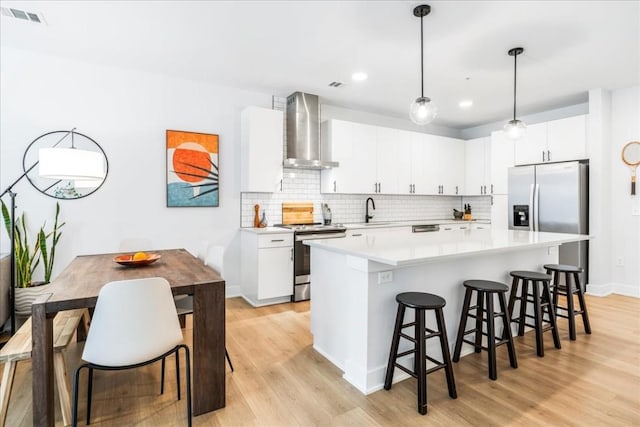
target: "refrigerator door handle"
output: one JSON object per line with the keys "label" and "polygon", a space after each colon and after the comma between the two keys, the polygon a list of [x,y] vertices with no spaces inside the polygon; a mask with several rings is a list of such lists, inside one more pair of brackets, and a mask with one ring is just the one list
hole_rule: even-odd
{"label": "refrigerator door handle", "polygon": [[531,184],[530,187],[529,204],[531,217],[529,219],[529,229],[530,231],[534,231],[535,212],[534,201],[534,184]]}
{"label": "refrigerator door handle", "polygon": [[534,231],[540,231],[539,218],[539,184],[535,184],[534,205]]}

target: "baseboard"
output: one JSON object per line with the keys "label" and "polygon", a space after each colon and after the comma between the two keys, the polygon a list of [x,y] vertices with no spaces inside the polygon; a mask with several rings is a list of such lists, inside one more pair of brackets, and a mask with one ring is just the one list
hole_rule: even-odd
{"label": "baseboard", "polygon": [[629,285],[620,283],[608,283],[604,284],[587,284],[586,291],[588,295],[600,297],[605,297],[612,294],[616,294],[638,298],[640,298],[640,288],[636,286]]}

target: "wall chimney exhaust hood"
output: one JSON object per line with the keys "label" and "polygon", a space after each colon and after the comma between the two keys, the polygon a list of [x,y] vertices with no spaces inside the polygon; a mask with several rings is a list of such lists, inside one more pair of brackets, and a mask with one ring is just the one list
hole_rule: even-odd
{"label": "wall chimney exhaust hood", "polygon": [[339,166],[339,162],[334,162],[323,158],[320,135],[319,100],[318,96],[300,92],[296,92],[287,97],[286,106],[286,158],[283,163],[283,167],[306,169],[326,169]]}

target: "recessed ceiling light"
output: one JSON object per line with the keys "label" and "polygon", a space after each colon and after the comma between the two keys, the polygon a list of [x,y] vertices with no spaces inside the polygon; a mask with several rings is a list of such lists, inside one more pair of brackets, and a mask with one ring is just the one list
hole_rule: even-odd
{"label": "recessed ceiling light", "polygon": [[362,72],[356,72],[352,74],[352,79],[355,81],[363,81],[367,79],[368,77],[368,75],[366,73]]}
{"label": "recessed ceiling light", "polygon": [[469,108],[473,105],[473,101],[469,99],[465,100],[463,100],[459,102],[459,107],[465,109]]}

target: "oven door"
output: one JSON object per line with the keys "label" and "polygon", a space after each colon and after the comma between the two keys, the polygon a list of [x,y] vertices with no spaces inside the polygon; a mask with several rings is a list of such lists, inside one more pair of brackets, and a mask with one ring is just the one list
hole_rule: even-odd
{"label": "oven door", "polygon": [[304,240],[308,240],[346,237],[346,233],[342,232],[336,232],[328,233],[303,234],[296,234],[294,245],[294,292],[292,297],[294,302],[307,300],[310,299],[310,258],[311,248],[303,243]]}

